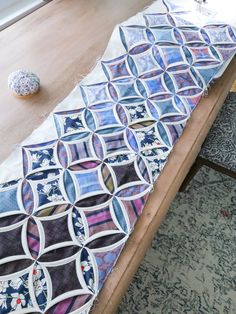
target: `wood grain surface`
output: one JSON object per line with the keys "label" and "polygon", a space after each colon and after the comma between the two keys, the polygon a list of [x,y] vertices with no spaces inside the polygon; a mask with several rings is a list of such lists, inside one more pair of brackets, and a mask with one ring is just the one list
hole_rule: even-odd
{"label": "wood grain surface", "polygon": [[[103,54],[115,25],[134,15],[153,2],[152,0],[54,0],[48,4],[4,30],[0,34],[0,148],[0,163],[14,150],[14,145],[19,143],[27,137],[36,127],[40,125],[45,117],[58,103],[64,99],[82,77],[87,74],[95,64],[97,59]],[[7,79],[9,74],[19,68],[30,69],[38,75],[41,80],[41,91],[36,95],[26,100],[15,98],[7,86]]]}
{"label": "wood grain surface", "polygon": [[231,91],[236,92],[236,82],[235,80],[231,88]]}

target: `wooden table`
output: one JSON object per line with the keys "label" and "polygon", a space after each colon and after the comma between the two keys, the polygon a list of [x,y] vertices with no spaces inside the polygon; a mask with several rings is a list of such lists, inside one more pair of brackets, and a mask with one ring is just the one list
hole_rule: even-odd
{"label": "wooden table", "polygon": [[[14,145],[21,142],[42,122],[45,117],[58,103],[64,99],[82,77],[87,74],[96,63],[96,59],[102,55],[106,47],[114,26],[140,11],[152,2],[151,0],[58,0],[53,1],[19,21],[10,27],[0,32],[0,133],[1,137],[0,162],[4,160],[14,148]],[[38,95],[26,100],[16,99],[7,88],[7,78],[10,73],[19,68],[25,68],[37,73],[41,80],[42,89]]]}
{"label": "wooden table", "polygon": [[[13,150],[14,145],[20,142],[26,137],[41,123],[44,118],[72,89],[82,76],[86,74],[95,63],[96,59],[103,53],[115,24],[121,22],[141,10],[153,0],[147,0],[54,0],[54,1],[0,33],[0,111],[0,135],[1,141],[0,162]],[[92,311],[93,314],[113,314],[131,279],[143,258],[148,247],[163,219],[170,204],[174,198],[181,184],[200,149],[201,145],[223,102],[236,76],[236,62],[234,58],[225,72],[212,89],[208,97],[202,100],[193,114],[181,138],[174,148],[169,159],[168,163],[159,178],[154,190],[147,203],[144,210],[113,271],[107,280]],[[7,77],[9,73],[18,68],[29,68],[38,74],[42,83],[42,89],[39,94],[27,100],[21,100],[13,97],[7,88]]]}

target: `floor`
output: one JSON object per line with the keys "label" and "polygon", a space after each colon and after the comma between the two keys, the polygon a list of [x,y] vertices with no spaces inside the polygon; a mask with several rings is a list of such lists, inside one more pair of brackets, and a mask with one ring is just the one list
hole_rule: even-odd
{"label": "floor", "polygon": [[204,166],[193,179],[185,192],[178,194],[170,209],[166,218],[154,240],[144,260],[134,278],[118,310],[118,314],[217,314],[236,314],[236,187],[235,180]]}

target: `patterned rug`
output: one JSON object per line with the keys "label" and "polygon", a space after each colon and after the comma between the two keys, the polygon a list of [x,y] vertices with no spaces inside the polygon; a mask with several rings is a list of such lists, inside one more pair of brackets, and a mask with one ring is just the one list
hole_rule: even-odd
{"label": "patterned rug", "polygon": [[120,314],[160,314],[175,314],[179,313],[198,314],[236,314],[236,187],[235,180],[206,167],[203,167],[192,180],[186,192],[178,194],[171,207],[143,262],[140,267],[123,300],[118,312]]}

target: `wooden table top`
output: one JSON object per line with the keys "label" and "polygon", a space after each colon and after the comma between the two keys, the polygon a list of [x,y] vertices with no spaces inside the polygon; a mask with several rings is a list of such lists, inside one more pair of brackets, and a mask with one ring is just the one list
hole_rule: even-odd
{"label": "wooden table top", "polygon": [[[64,99],[82,77],[87,74],[95,64],[97,59],[103,54],[115,25],[143,10],[144,7],[152,3],[152,0],[58,0],[54,0],[1,32],[0,33],[0,140],[1,147],[0,152],[0,163],[14,150],[14,146],[26,138],[35,128],[41,124],[45,117],[58,103]],[[41,81],[41,89],[39,93],[32,97],[25,100],[15,98],[7,86],[7,79],[9,74],[19,68],[30,69],[38,75]]]}

